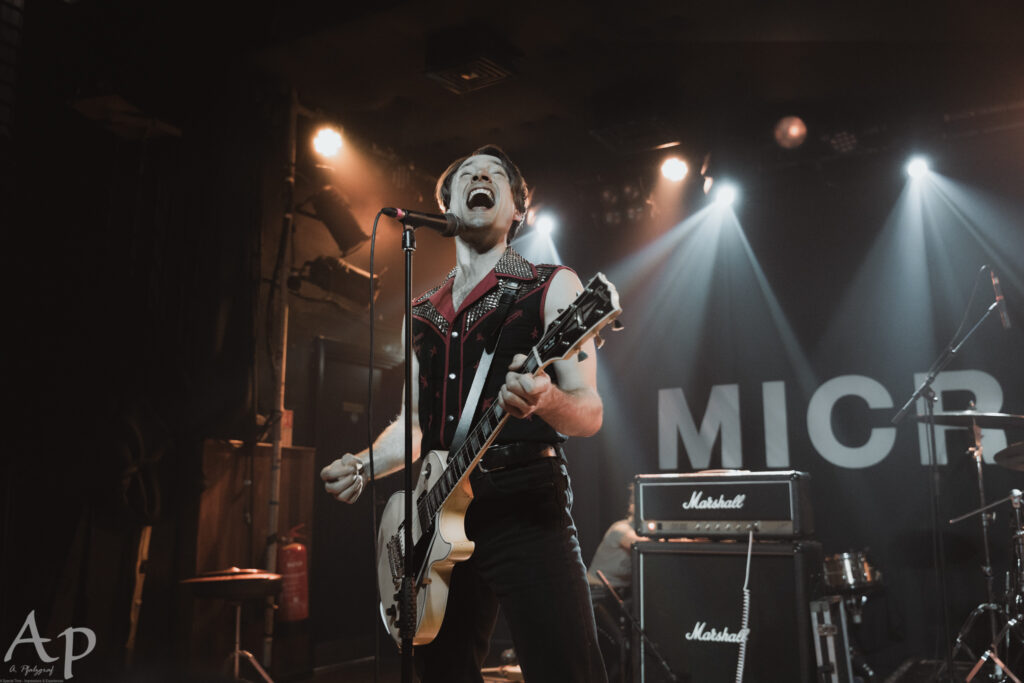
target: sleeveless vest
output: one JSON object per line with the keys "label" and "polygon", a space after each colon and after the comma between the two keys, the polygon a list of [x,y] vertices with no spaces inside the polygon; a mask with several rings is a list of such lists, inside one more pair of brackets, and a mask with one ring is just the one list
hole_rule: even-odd
{"label": "sleeveless vest", "polygon": [[[452,305],[453,269],[441,284],[418,297],[413,303],[412,314],[413,349],[419,364],[419,422],[422,432],[422,452],[449,448],[461,415],[463,405],[470,391],[480,357],[486,344],[496,333],[497,321],[495,317],[502,281],[516,280],[520,286],[517,299],[509,308],[498,345],[474,420],[495,401],[513,355],[526,352],[541,339],[544,329],[543,310],[551,277],[564,266],[532,264],[509,247],[492,270],[474,289],[456,311]],[[538,417],[532,416],[524,420],[510,418],[498,436],[495,444],[525,441],[555,444],[567,439]],[[557,379],[553,366],[545,370],[556,384]]]}

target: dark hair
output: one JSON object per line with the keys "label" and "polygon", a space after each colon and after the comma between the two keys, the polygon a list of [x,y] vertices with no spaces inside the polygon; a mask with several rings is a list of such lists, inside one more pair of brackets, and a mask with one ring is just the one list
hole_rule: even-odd
{"label": "dark hair", "polygon": [[[441,210],[447,212],[451,201],[451,186],[454,175],[458,168],[472,156],[481,155],[488,155],[498,158],[508,176],[516,209],[525,216],[529,202],[529,192],[528,187],[522,174],[516,165],[502,149],[496,145],[485,145],[451,163],[438,179],[435,189],[435,197]],[[506,237],[506,243],[510,243],[518,231],[523,221],[512,222]]]}

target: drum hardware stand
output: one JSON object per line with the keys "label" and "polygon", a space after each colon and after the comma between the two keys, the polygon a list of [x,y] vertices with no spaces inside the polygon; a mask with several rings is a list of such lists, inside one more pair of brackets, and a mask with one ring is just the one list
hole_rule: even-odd
{"label": "drum hardware stand", "polygon": [[[678,678],[660,652],[654,642],[650,640],[646,633],[636,619],[626,607],[622,599],[608,581],[602,571],[597,570],[596,574],[615,601],[621,611],[628,619],[632,627],[642,638],[672,681],[678,683],[680,679]],[[688,675],[685,679],[689,680]]]}
{"label": "drum hardware stand", "polygon": [[[934,559],[939,596],[940,613],[943,629],[941,637],[944,642],[951,632],[946,581],[946,567],[944,546],[939,521],[939,501],[940,477],[936,454],[936,433],[934,417],[934,405],[938,398],[931,386],[937,376],[954,357],[956,350],[948,347],[933,366],[926,379],[899,411],[892,419],[892,424],[898,424],[908,412],[911,405],[919,398],[923,398],[926,410],[926,419],[929,426],[927,433],[928,464],[931,475],[929,479],[930,516],[933,539]],[[952,651],[946,646],[944,667],[936,677],[936,681],[955,681]]]}
{"label": "drum hardware stand", "polygon": [[[851,644],[849,648],[850,650],[850,657],[853,670],[862,675],[865,681],[877,681],[877,674],[870,666],[867,661],[858,649]],[[847,611],[847,615],[853,624],[860,625],[863,620],[863,608],[868,599],[868,595],[866,594],[844,596],[844,604],[850,608]]]}
{"label": "drum hardware stand", "polygon": [[[950,520],[950,524],[956,523],[978,514],[982,516],[983,544],[985,556],[984,572],[989,601],[977,606],[968,617],[957,636],[952,653],[954,659],[962,648],[972,659],[976,656],[962,640],[970,631],[976,619],[984,612],[988,613],[993,637],[989,649],[982,654],[966,678],[967,683],[973,680],[986,661],[991,660],[995,668],[991,680],[1002,681],[1008,678],[1017,683],[1022,683],[1006,666],[998,656],[998,649],[1001,642],[1008,648],[1010,643],[1010,631],[1016,635],[1019,642],[1024,643],[1018,626],[1024,618],[1019,612],[1015,614],[1011,605],[1011,591],[1007,591],[1005,604],[997,604],[993,597],[992,581],[993,581],[987,534],[988,526],[991,517],[989,511],[1006,502],[1011,502],[1014,509],[1016,528],[1013,547],[1018,569],[1024,561],[1022,556],[1021,535],[1024,530],[1021,513],[1022,492],[1014,488],[1009,496]],[[976,447],[971,449],[978,463],[980,482],[981,462],[980,428],[975,427]],[[1001,630],[996,631],[996,614],[1004,614],[1008,620]]]}
{"label": "drum hardware stand", "polygon": [[970,683],[981,668],[988,659],[992,659],[998,670],[1005,673],[1014,683],[1021,683],[1021,680],[1015,676],[997,656],[998,644],[1000,640],[1007,636],[1009,631],[1020,622],[1021,617],[1020,616],[1009,619],[1003,628],[985,653],[979,659],[966,678],[966,683]]}
{"label": "drum hardware stand", "polygon": [[[916,401],[923,398],[927,416],[926,420],[929,426],[927,443],[931,478],[930,493],[932,530],[936,556],[936,571],[939,587],[943,633],[942,637],[947,638],[950,632],[949,609],[946,586],[945,555],[939,521],[939,472],[936,455],[936,438],[934,405],[938,398],[931,386],[937,377],[957,355],[964,344],[997,307],[999,302],[995,300],[958,343],[954,344],[959,329],[954,333],[953,338],[933,364],[925,379],[891,420],[891,424],[898,425],[906,416]],[[936,680],[946,680],[954,676],[952,651],[946,647],[945,668],[945,679],[939,675]]]}

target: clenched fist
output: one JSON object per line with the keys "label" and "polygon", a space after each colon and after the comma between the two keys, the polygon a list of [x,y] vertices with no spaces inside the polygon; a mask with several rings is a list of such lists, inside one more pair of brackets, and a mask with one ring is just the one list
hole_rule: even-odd
{"label": "clenched fist", "polygon": [[368,480],[368,473],[364,472],[364,464],[362,460],[351,454],[346,454],[324,468],[320,474],[321,478],[325,483],[325,490],[338,500],[347,503],[354,503],[360,496]]}

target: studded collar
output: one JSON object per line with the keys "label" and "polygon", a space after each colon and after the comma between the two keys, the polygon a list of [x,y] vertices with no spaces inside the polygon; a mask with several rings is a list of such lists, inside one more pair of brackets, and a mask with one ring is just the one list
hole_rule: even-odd
{"label": "studded collar", "polygon": [[444,318],[451,322],[462,311],[466,309],[497,285],[500,279],[510,279],[524,281],[537,279],[537,268],[509,246],[492,269],[474,288],[462,303],[458,311],[454,310],[452,299],[452,289],[457,268],[453,268],[437,290],[427,298]]}

